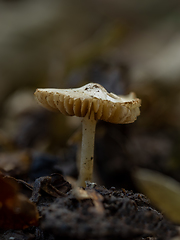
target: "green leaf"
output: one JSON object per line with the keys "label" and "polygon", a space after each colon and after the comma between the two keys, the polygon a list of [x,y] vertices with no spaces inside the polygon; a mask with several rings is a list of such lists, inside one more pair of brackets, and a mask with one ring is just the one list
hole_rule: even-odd
{"label": "green leaf", "polygon": [[158,172],[146,169],[139,169],[135,172],[134,176],[136,183],[139,188],[151,201],[153,205],[154,205],[165,214],[167,218],[176,223],[180,224],[180,183],[175,180],[169,177]]}

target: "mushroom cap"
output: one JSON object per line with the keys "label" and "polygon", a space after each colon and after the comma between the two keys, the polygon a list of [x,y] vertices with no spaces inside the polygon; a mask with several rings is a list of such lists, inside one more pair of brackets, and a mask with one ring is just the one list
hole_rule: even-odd
{"label": "mushroom cap", "polygon": [[37,89],[35,93],[35,97],[38,102],[44,107],[50,110],[55,111],[59,111],[63,114],[70,116],[86,117],[84,116],[90,117],[93,111],[95,120],[102,120],[113,123],[130,123],[135,121],[140,112],[139,108],[141,104],[141,100],[135,97],[135,93],[131,93],[126,96],[118,96],[112,93],[108,93],[104,87],[99,84],[95,83],[89,83],[79,88],[69,89]]}

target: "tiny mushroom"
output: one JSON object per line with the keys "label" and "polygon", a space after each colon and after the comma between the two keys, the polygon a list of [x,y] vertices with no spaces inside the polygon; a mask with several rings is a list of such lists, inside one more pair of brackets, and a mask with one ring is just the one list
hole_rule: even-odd
{"label": "tiny mushroom", "polygon": [[82,87],[71,89],[37,89],[35,93],[35,97],[38,102],[44,107],[50,110],[57,110],[66,115],[71,116],[77,116],[82,118],[82,144],[81,157],[80,170],[78,182],[78,186],[85,186],[85,181],[92,181],[93,168],[94,152],[94,141],[95,131],[97,120],[102,120],[113,123],[120,124],[124,124],[131,123],[135,121],[140,112],[139,108],[141,104],[141,100],[135,97],[135,93],[131,93],[126,96],[118,96],[112,93],[108,93],[100,84],[94,83],[90,83]]}

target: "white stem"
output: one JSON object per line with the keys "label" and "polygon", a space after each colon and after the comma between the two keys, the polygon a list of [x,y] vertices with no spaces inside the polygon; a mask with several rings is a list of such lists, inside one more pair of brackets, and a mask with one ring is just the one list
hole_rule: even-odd
{"label": "white stem", "polygon": [[78,184],[80,186],[85,187],[85,181],[92,181],[93,170],[94,152],[94,140],[95,136],[96,120],[94,120],[94,113],[92,113],[90,119],[86,116],[83,118],[82,125],[82,145],[81,154],[80,171],[79,175]]}

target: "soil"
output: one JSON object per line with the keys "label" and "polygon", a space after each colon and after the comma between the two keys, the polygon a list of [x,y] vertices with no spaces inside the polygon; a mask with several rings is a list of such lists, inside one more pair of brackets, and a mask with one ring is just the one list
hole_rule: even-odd
{"label": "soil", "polygon": [[16,240],[45,240],[68,239],[73,239],[77,240],[82,239],[97,239],[101,240],[112,239],[150,240],[166,240],[171,239],[179,233],[176,226],[164,218],[162,214],[157,211],[150,203],[148,199],[143,194],[137,193],[123,189],[116,189],[114,186],[109,189],[102,186],[98,186],[95,184],[89,183],[85,189],[72,189],[70,184],[59,174],[54,174],[48,177],[37,178],[32,189],[31,189],[30,185],[23,181],[18,183],[23,186],[23,191],[31,191],[32,193],[31,201],[35,203],[40,214],[39,227],[31,227],[24,230],[5,230],[0,232],[0,240],[7,240],[11,239]]}

